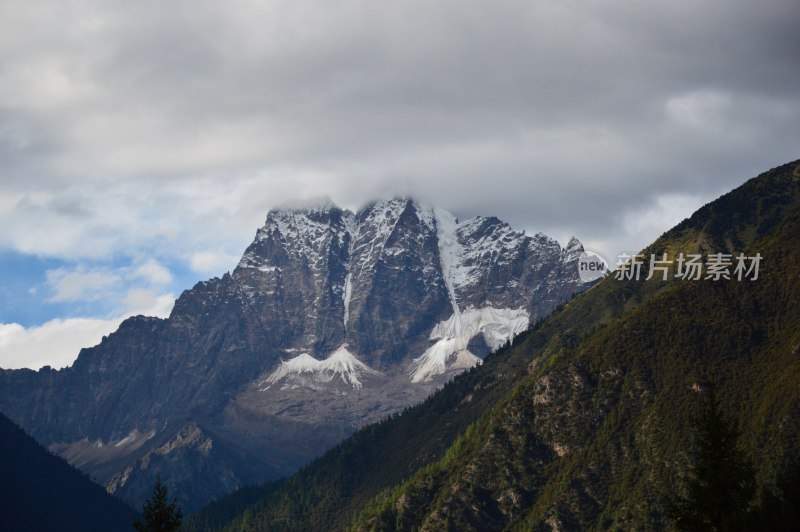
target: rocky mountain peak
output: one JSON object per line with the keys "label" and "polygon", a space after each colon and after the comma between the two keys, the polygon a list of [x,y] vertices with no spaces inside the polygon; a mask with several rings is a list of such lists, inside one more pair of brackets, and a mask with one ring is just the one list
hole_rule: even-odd
{"label": "rocky mountain peak", "polygon": [[582,243],[574,236],[572,236],[564,249],[566,254],[577,253],[581,253],[584,251],[584,247]]}
{"label": "rocky mountain peak", "polygon": [[[173,468],[189,479],[192,468],[225,474],[225,483],[210,477],[201,497],[225,493],[246,482],[287,474],[361,426],[421,401],[455,374],[481,363],[482,359],[582,288],[576,265],[553,239],[540,234],[531,237],[495,217],[475,217],[461,222],[448,212],[407,197],[372,202],[353,213],[329,202],[272,209],[232,273],[200,283],[181,294],[168,320],[130,319],[98,346],[83,351],[72,369],[62,372],[0,372],[6,393],[0,406],[45,443],[80,462],[84,468],[138,506],[155,474]],[[169,442],[186,440],[178,432],[195,421],[215,450],[205,454],[203,445],[165,446]],[[126,445],[100,451],[85,442],[118,442],[130,434],[148,434],[139,447]]]}

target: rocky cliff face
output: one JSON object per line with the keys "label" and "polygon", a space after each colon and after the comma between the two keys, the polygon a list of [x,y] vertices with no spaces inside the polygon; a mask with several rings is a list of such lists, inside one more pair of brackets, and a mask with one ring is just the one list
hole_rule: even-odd
{"label": "rocky cliff face", "polygon": [[[289,473],[359,427],[421,400],[453,375],[468,368],[581,289],[576,262],[583,248],[575,238],[564,249],[545,235],[528,236],[496,218],[476,218],[460,223],[447,213],[408,199],[375,202],[355,214],[332,205],[313,209],[271,211],[233,273],[201,283],[181,295],[168,319],[133,317],[95,348],[83,349],[73,367],[58,371],[0,370],[0,408],[39,439],[134,504],[140,504],[157,473],[186,483],[182,501],[187,511],[241,485]],[[188,489],[191,479],[201,477],[204,490]]]}

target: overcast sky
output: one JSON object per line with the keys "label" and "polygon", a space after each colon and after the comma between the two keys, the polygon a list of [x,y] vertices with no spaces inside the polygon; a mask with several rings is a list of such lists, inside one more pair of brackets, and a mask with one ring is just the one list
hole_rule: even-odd
{"label": "overcast sky", "polygon": [[0,367],[64,366],[133,312],[167,316],[175,297],[195,282],[231,269],[271,207],[325,196],[352,210],[375,198],[409,194],[466,218],[478,214],[498,216],[520,229],[547,232],[563,243],[572,235],[606,256],[639,249],[703,204],[762,171],[800,157],[800,4],[797,0],[631,1],[235,1],[0,1],[0,304]]}

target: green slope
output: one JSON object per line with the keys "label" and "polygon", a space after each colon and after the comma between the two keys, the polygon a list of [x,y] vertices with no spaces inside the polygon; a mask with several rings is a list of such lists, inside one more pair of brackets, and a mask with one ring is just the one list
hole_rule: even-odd
{"label": "green slope", "polygon": [[194,526],[203,528],[320,530],[345,528],[410,529],[537,527],[549,522],[569,527],[660,526],[664,497],[677,476],[685,473],[685,418],[695,400],[689,386],[710,375],[720,381],[721,394],[745,430],[747,451],[758,458],[759,479],[767,485],[789,451],[796,452],[797,382],[791,346],[798,342],[795,311],[798,264],[796,243],[800,180],[797,162],[763,174],[705,207],[656,241],[645,253],[759,251],[765,256],[762,277],[758,282],[625,282],[607,279],[570,303],[509,348],[489,357],[484,365],[458,378],[431,399],[398,417],[365,429],[287,481],[226,498],[195,517]]}

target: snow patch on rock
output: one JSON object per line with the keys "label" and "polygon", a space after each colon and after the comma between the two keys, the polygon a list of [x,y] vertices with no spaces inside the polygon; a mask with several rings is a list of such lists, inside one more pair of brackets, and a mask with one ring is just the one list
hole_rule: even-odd
{"label": "snow patch on rock", "polygon": [[461,272],[459,268],[464,250],[459,243],[457,234],[458,220],[448,212],[437,208],[434,212],[442,274],[455,315],[459,313],[458,305],[455,290],[455,286],[464,282],[458,277]]}
{"label": "snow patch on rock", "polygon": [[346,347],[346,345],[342,345],[320,364],[320,370],[323,375],[331,377],[325,382],[329,382],[338,376],[341,380],[357,389],[361,388],[363,383],[358,379],[364,375],[380,376],[381,373],[371,368],[356,358]]}
{"label": "snow patch on rock", "polygon": [[338,378],[344,383],[356,389],[362,389],[361,379],[365,376],[382,376],[380,372],[371,368],[359,360],[347,349],[348,345],[344,344],[324,360],[318,360],[305,352],[287,361],[281,361],[280,366],[261,383],[265,386],[262,391],[281,381],[294,380],[312,387],[329,383]]}
{"label": "snow patch on rock", "polygon": [[481,363],[481,359],[469,351],[467,347],[471,339],[480,334],[490,349],[494,351],[526,329],[529,324],[529,314],[524,308],[517,309],[484,307],[480,309],[470,308],[463,312],[456,312],[449,319],[439,323],[433,329],[429,338],[436,342],[419,357],[413,360],[409,372],[413,383],[427,382],[447,371],[467,369]]}

